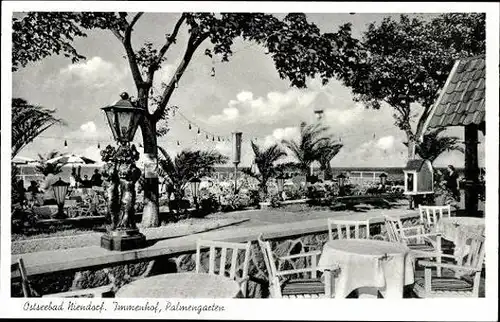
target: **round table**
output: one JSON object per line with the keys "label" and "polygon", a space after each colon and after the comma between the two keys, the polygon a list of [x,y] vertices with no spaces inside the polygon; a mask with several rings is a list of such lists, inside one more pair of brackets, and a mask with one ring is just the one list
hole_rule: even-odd
{"label": "round table", "polygon": [[137,280],[120,288],[114,297],[127,298],[235,298],[242,297],[239,285],[236,281],[223,276],[209,274],[181,273],[172,273],[153,276]]}
{"label": "round table", "polygon": [[318,264],[318,268],[322,270],[328,269],[333,270],[340,266],[340,273],[335,279],[335,298],[345,298],[353,291],[357,289],[375,288],[383,294],[384,298],[403,298],[403,286],[414,283],[413,266],[413,260],[412,256],[408,256],[410,250],[405,245],[401,244],[377,240],[351,239],[340,239],[327,242],[323,247],[323,251]]}
{"label": "round table", "polygon": [[485,218],[465,217],[450,217],[448,218],[443,218],[438,221],[435,228],[436,233],[440,233],[444,239],[446,239],[454,243],[455,246],[454,255],[464,257],[468,252],[468,248],[465,244],[464,233],[473,233],[483,235],[485,228]]}

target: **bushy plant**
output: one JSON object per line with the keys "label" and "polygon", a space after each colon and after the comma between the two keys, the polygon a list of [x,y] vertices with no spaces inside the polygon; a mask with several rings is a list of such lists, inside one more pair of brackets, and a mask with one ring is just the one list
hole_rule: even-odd
{"label": "bushy plant", "polygon": [[274,194],[270,196],[269,195],[268,201],[269,199],[269,207],[274,208],[279,208],[281,205],[281,199],[278,194]]}

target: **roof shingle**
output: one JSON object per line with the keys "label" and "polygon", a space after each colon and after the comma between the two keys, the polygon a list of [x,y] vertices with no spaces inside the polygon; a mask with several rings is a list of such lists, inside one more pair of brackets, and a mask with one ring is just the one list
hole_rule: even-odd
{"label": "roof shingle", "polygon": [[442,90],[443,94],[437,102],[428,124],[428,128],[475,124],[479,124],[485,121],[485,56],[479,56],[459,60],[455,72],[449,75],[447,84]]}

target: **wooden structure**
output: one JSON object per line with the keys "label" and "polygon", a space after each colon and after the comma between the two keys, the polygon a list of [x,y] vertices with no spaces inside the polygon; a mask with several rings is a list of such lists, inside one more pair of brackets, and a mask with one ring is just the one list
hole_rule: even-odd
{"label": "wooden structure", "polygon": [[443,218],[451,218],[451,205],[441,206],[424,206],[420,205],[419,207],[420,221],[429,229],[434,228],[439,220]]}
{"label": "wooden structure", "polygon": [[477,215],[478,206],[479,180],[478,151],[477,147],[479,129],[485,136],[485,88],[486,74],[485,56],[481,55],[457,60],[454,65],[438,98],[424,124],[420,140],[422,140],[427,129],[432,128],[455,126],[464,126],[465,150],[465,207],[469,215],[473,216]]}
{"label": "wooden structure", "polygon": [[[322,254],[319,250],[287,256],[279,257],[278,261],[282,263],[284,261],[305,260],[308,267],[294,269],[280,270],[276,267],[274,258],[270,243],[267,241],[262,240],[262,236],[259,236],[258,240],[263,256],[266,268],[268,272],[270,294],[272,298],[331,298],[333,293],[332,271],[325,270],[324,275],[324,284],[317,276],[318,270],[317,265],[318,257]],[[288,276],[295,276],[300,274],[308,274],[309,278],[288,279],[284,281],[283,277]]]}
{"label": "wooden structure", "polygon": [[[431,261],[419,261],[419,264],[425,267],[424,279],[416,279],[414,286],[414,291],[420,298],[451,297],[479,297],[479,287],[484,258],[485,257],[484,236],[480,236],[475,234],[470,234],[465,237],[465,242],[469,245],[468,254],[464,263],[462,259],[466,256],[459,256],[443,255],[454,260],[454,263],[439,263]],[[432,268],[446,268],[455,271],[455,277],[449,277],[433,276],[432,272]]]}
{"label": "wooden structure", "polygon": [[434,193],[433,188],[433,168],[431,162],[427,160],[419,159],[409,160],[404,170],[403,168],[405,179],[404,178],[405,185],[405,189],[404,194],[413,196],[417,195],[421,195],[430,194]]}
{"label": "wooden structure", "polygon": [[[240,285],[241,291],[244,297],[246,296],[246,291],[248,279],[248,272],[250,257],[251,242],[243,243],[235,243],[206,240],[198,240],[196,244],[196,273],[201,273],[202,268],[201,253],[201,249],[209,248],[208,269],[208,274],[226,276],[237,281]],[[241,269],[242,275],[237,277],[237,272],[241,270],[238,264],[238,255],[242,250],[244,253],[243,261]],[[231,259],[229,267],[227,261],[228,250],[229,250]],[[220,256],[216,256],[216,251],[220,251]],[[218,257],[219,265],[215,265]]]}

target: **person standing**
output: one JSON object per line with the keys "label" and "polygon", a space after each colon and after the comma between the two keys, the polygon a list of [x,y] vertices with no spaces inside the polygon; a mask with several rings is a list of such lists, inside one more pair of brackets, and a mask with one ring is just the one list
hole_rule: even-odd
{"label": "person standing", "polygon": [[455,169],[453,165],[448,165],[448,173],[446,177],[446,187],[453,195],[457,201],[460,201],[460,192],[458,188],[458,174]]}
{"label": "person standing", "polygon": [[94,187],[101,187],[102,183],[102,180],[101,175],[98,170],[99,169],[95,169],[90,181],[91,181],[91,186]]}

